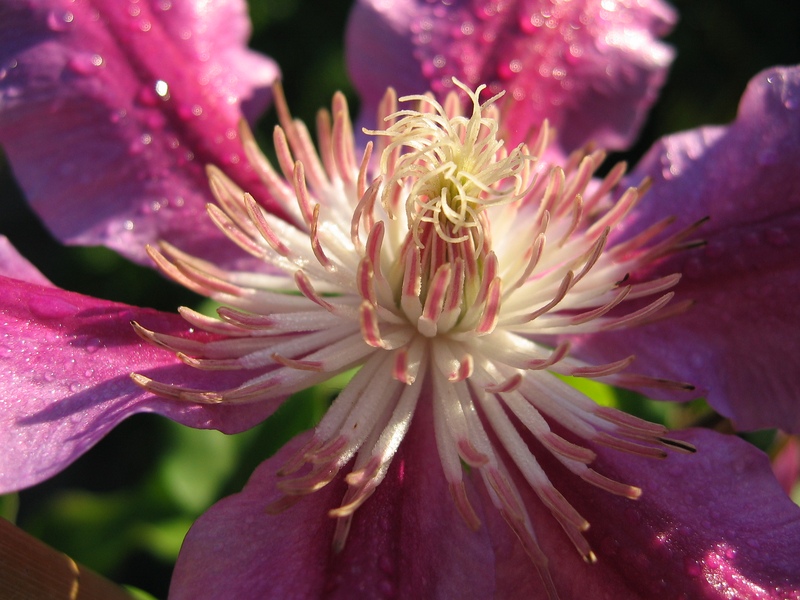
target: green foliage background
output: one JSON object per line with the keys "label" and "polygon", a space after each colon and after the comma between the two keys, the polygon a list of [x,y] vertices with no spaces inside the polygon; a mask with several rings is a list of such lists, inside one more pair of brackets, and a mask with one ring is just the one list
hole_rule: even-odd
{"label": "green foliage background", "polygon": [[[297,432],[309,427],[319,418],[335,391],[330,387],[299,394],[263,425],[238,436],[186,429],[157,416],[141,415],[129,419],[64,473],[30,490],[0,498],[0,513],[51,545],[118,582],[130,584],[156,597],[166,597],[171,569],[182,540],[192,521],[217,499],[240,490],[255,467]],[[678,56],[668,83],[645,128],[640,142],[622,158],[634,163],[658,136],[708,123],[724,123],[733,119],[739,98],[748,80],[758,71],[772,65],[800,62],[800,16],[782,0],[741,1],[721,0],[683,0],[675,3],[682,19],[668,40],[678,48]],[[334,91],[341,88],[358,107],[344,67],[343,34],[351,0],[252,0],[253,46],[276,59],[282,68],[286,92],[294,114],[312,124],[317,108],[328,104]],[[197,306],[201,300],[148,269],[134,266],[105,249],[65,248],[52,239],[27,208],[6,163],[0,162],[3,210],[0,230],[57,285],[94,296],[171,311],[181,304]],[[684,407],[644,402],[639,398],[597,385],[587,391],[600,400],[674,426],[714,418],[701,402]],[[269,112],[260,123],[257,133],[268,147],[275,116]],[[773,436],[769,431],[753,438],[764,446]]]}

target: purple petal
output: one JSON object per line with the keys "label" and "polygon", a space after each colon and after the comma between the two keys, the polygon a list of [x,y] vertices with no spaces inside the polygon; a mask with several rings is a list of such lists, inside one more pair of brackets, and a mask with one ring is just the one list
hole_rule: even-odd
{"label": "purple petal", "polygon": [[[256,597],[260,598],[313,597],[538,598],[544,594],[536,571],[510,529],[482,491],[483,506],[474,504],[485,526],[473,533],[455,513],[442,476],[432,436],[415,420],[416,431],[406,439],[386,481],[356,513],[346,547],[338,556],[330,550],[334,524],[326,512],[340,503],[345,486],[340,479],[275,516],[264,511],[278,497],[276,471],[303,446],[309,435],[303,435],[257,469],[244,491],[217,504],[194,524],[184,543],[172,583],[170,598]],[[643,487],[643,496],[636,502],[593,488],[545,458],[546,466],[557,486],[592,525],[587,535],[599,559],[595,565],[585,564],[546,508],[528,491],[523,493],[561,598],[800,598],[800,557],[793,546],[800,532],[800,509],[785,496],[773,476],[766,455],[739,439],[700,430],[680,433],[680,437],[698,446],[698,455],[671,455],[664,461],[635,457],[614,451],[601,452],[600,472]]]}
{"label": "purple petal", "polygon": [[52,286],[52,283],[32,264],[26,259],[20,255],[16,249],[5,236],[0,236],[0,276],[9,277],[21,280],[43,286]]}
{"label": "purple petal", "polygon": [[243,102],[251,116],[257,114],[269,98],[267,88],[279,73],[273,62],[246,49],[249,26],[245,3],[240,0],[165,2],[155,0],[131,3],[113,1],[71,2],[64,0],[9,0],[0,6],[0,140],[30,203],[57,237],[71,244],[104,244],[135,260],[149,264],[143,246],[163,238],[188,251],[208,255],[210,247],[223,260],[242,256],[235,246],[225,241],[205,215],[204,205],[212,200],[204,171],[205,164],[217,164],[242,185],[268,202],[246,162],[237,133]]}
{"label": "purple petal", "polygon": [[800,160],[800,68],[776,68],[759,74],[751,82],[743,98],[737,120],[727,128],[705,128],[665,138],[652,149],[630,179],[637,181],[646,175],[653,179],[652,191],[643,199],[633,231],[668,215],[676,215],[679,228],[710,215],[698,236],[708,241],[705,247],[677,254],[659,266],[656,274],[683,272],[675,300],[692,299],[695,303],[686,314],[648,326],[584,339],[581,351],[588,357],[618,357],[636,353],[635,370],[694,383],[717,411],[734,420],[738,428],[779,427],[791,432],[800,433],[800,335],[800,304],[796,301],[800,283],[800,186],[796,171]]}
{"label": "purple petal", "polygon": [[43,287],[0,277],[0,311],[2,326],[0,337],[0,428],[0,492],[27,487],[59,472],[88,449],[124,418],[138,412],[157,412],[186,425],[199,428],[215,428],[229,433],[241,431],[259,422],[275,409],[279,402],[238,406],[200,405],[155,398],[133,383],[129,376],[135,372],[189,387],[211,387],[218,389],[236,385],[244,380],[246,372],[202,372],[180,363],[173,354],[143,341],[131,328],[131,319],[163,332],[186,333],[187,323],[177,316],[86,297],[51,287]]}
{"label": "purple petal", "polygon": [[341,478],[277,515],[266,514],[265,507],[280,496],[276,488],[276,472],[309,438],[301,436],[259,467],[243,491],[216,504],[195,523],[186,538],[177,563],[170,591],[172,600],[227,597],[246,598],[438,598],[490,598],[493,585],[493,565],[486,531],[472,532],[456,513],[439,462],[430,421],[416,421],[394,460],[386,478],[369,500],[357,511],[343,552],[334,555],[331,546],[335,521],[326,512],[340,505],[346,487]]}
{"label": "purple petal", "polygon": [[419,0],[360,0],[352,14],[347,38],[350,73],[363,101],[362,115],[371,118],[386,87],[394,86],[400,94],[421,93],[429,88],[439,95],[451,88],[453,75],[473,88],[480,84],[488,84],[491,95],[505,89],[507,95],[501,103],[504,121],[509,127],[507,142],[512,146],[528,139],[546,117],[558,131],[560,146],[569,151],[592,141],[608,148],[624,148],[631,143],[665,78],[674,51],[656,38],[668,32],[677,17],[667,4],[658,0],[635,2],[588,0],[556,3],[549,0],[522,0],[499,2],[460,0],[442,5]]}
{"label": "purple petal", "polygon": [[[657,598],[716,599],[735,598],[758,600],[800,598],[800,555],[795,544],[800,534],[800,508],[790,501],[773,476],[767,456],[741,439],[704,430],[692,430],[673,435],[697,446],[698,454],[672,454],[662,461],[632,456],[613,450],[600,450],[601,456],[596,467],[600,473],[642,488],[640,500],[629,500],[596,489],[562,470],[553,460],[544,460],[547,471],[560,491],[591,524],[586,536],[598,558],[596,564],[586,564],[541,503],[527,490],[527,504],[545,553],[550,558],[550,569],[563,600],[583,598]],[[526,564],[526,556],[502,519],[487,512],[496,553],[498,589],[495,598],[541,597],[543,593],[537,575]]]}

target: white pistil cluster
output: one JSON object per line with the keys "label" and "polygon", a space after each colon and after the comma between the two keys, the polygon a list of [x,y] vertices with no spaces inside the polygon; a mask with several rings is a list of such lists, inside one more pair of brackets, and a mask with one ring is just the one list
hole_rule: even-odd
{"label": "white pistil cluster", "polygon": [[[270,275],[226,271],[165,244],[150,254],[167,275],[224,305],[213,319],[183,308],[180,312],[192,326],[223,337],[212,342],[178,338],[135,327],[143,337],[175,352],[185,362],[200,369],[247,370],[253,374],[243,385],[222,391],[190,390],[132,375],[141,386],[163,396],[201,403],[248,403],[275,400],[356,367],[361,367],[330,407],[305,448],[282,469],[285,499],[272,508],[276,510],[328,484],[346,467],[348,490],[340,506],[329,513],[338,520],[333,546],[343,548],[354,513],[382,481],[422,402],[433,416],[436,446],[455,505],[469,527],[481,526],[465,492],[463,462],[483,481],[493,503],[521,540],[552,596],[557,594],[511,470],[516,470],[551,512],[582,556],[590,563],[596,559],[582,533],[590,526],[553,485],[531,449],[534,438],[572,474],[610,493],[636,499],[639,488],[607,478],[590,467],[596,455],[585,441],[644,456],[665,457],[667,448],[692,449],[665,437],[666,429],[610,408],[600,407],[553,374],[590,378],[626,386],[684,386],[624,372],[634,357],[594,366],[570,356],[568,342],[552,347],[545,340],[633,326],[685,307],[666,307],[678,275],[628,284],[628,274],[684,244],[690,230],[664,237],[668,222],[660,222],[633,238],[609,248],[608,235],[640,198],[643,190],[631,187],[612,202],[610,197],[625,169],[617,165],[603,180],[592,179],[604,156],[601,151],[575,153],[562,168],[541,162],[549,138],[546,123],[531,151],[523,145],[508,154],[497,136],[499,119],[491,100],[481,105],[477,93],[465,90],[471,110],[463,115],[455,93],[442,106],[428,95],[405,98],[417,105],[399,112],[393,91],[387,93],[379,115],[387,126],[375,135],[381,160],[373,162],[371,142],[358,163],[346,103],[341,95],[334,96],[332,117],[323,111],[318,120],[318,154],[303,123],[292,120],[278,89],[279,126],[274,135],[280,173],[263,156],[245,127],[242,133],[248,158],[272,195],[296,221],[292,224],[271,215],[216,168],[209,168],[210,185],[219,204],[208,207],[212,219],[238,246],[272,266]],[[623,302],[638,298],[637,309],[624,311]]]}
{"label": "white pistil cluster", "polygon": [[[499,125],[497,111],[493,105],[502,93],[481,104],[476,100],[486,86],[481,86],[473,93],[459,81],[455,84],[474,99],[471,116],[462,115],[458,96],[451,95],[446,106],[442,106],[429,95],[414,95],[401,98],[401,102],[417,102],[419,110],[400,110],[390,116],[394,121],[386,130],[366,131],[372,135],[389,137],[390,141],[381,157],[381,172],[387,174],[381,194],[382,203],[391,217],[400,199],[405,198],[406,216],[418,247],[424,245],[419,237],[423,223],[432,223],[438,236],[449,243],[460,243],[474,236],[479,252],[483,243],[483,224],[479,218],[480,212],[493,205],[513,202],[524,198],[523,183],[530,180],[530,166],[533,159],[522,145],[507,155],[502,139],[497,139]],[[463,230],[477,229],[471,236]]]}

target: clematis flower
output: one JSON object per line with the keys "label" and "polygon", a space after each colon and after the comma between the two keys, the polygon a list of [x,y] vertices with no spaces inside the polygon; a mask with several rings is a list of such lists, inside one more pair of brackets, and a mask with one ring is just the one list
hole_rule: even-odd
{"label": "clematis flower", "polygon": [[[290,223],[273,216],[220,169],[208,171],[219,206],[209,209],[212,219],[235,243],[272,268],[258,272],[232,271],[167,244],[149,251],[164,272],[225,304],[216,320],[183,310],[190,332],[175,319],[7,279],[2,290],[10,358],[19,356],[1,376],[30,402],[6,402],[13,461],[38,441],[44,450],[8,479],[13,481],[56,454],[62,465],[126,413],[152,409],[211,427],[231,415],[236,430],[272,411],[286,394],[356,366],[362,366],[313,434],[301,436],[257,472],[244,492],[214,507],[191,531],[177,568],[172,593],[176,597],[235,595],[310,596],[394,595],[430,597],[549,596],[578,597],[714,596],[797,597],[797,510],[779,490],[764,456],[740,441],[701,431],[674,433],[591,403],[552,374],[593,378],[670,394],[687,393],[685,384],[631,373],[631,357],[594,341],[616,328],[616,341],[679,319],[688,306],[670,295],[682,285],[674,266],[704,214],[666,221],[669,205],[647,212],[641,178],[620,187],[621,167],[599,181],[592,179],[603,152],[579,151],[559,167],[544,159],[550,138],[546,124],[537,125],[530,147],[502,143],[508,126],[498,97],[481,98],[465,85],[466,102],[415,95],[399,113],[390,94],[381,108],[375,144],[358,157],[342,97],[335,98],[332,121],[321,120],[319,152],[281,104],[283,131],[276,136],[280,175],[274,170],[242,129],[245,153],[272,201],[293,217]],[[787,104],[798,88],[797,71],[779,69],[754,80],[738,119],[695,155],[702,182],[717,165],[711,146],[727,136],[752,142],[745,151],[779,148],[764,171],[779,193],[763,211],[793,215],[797,196],[789,178],[798,120]],[[65,378],[47,377],[49,364],[72,364],[81,369],[96,351],[116,360],[101,373],[84,374],[85,395],[70,389]],[[139,335],[177,355],[135,342],[122,326],[134,318]],[[750,191],[747,178],[733,181],[728,201]],[[645,352],[632,365],[658,371],[658,362]],[[92,423],[65,423],[91,405]],[[62,439],[71,443],[63,453],[53,447]]]}
{"label": "clematis flower", "polygon": [[[614,237],[630,237],[663,218],[672,218],[679,229],[709,216],[702,231],[705,247],[675,255],[653,267],[650,276],[684,274],[674,289],[676,303],[693,301],[693,309],[647,328],[590,336],[573,341],[572,352],[589,361],[603,360],[613,345],[616,357],[636,353],[638,369],[649,375],[691,382],[719,413],[732,419],[739,429],[779,427],[791,432],[800,432],[800,413],[794,380],[800,366],[800,340],[786,323],[795,323],[800,315],[792,296],[800,282],[795,256],[800,252],[800,195],[791,165],[796,153],[795,140],[781,130],[795,131],[796,110],[800,104],[794,70],[775,70],[753,81],[741,104],[737,121],[731,127],[708,127],[668,137],[654,146],[627,180],[633,186],[647,177],[653,182],[650,197]],[[557,127],[567,154],[590,139],[609,149],[626,145],[662,78],[672,53],[652,35],[665,33],[676,16],[663,2],[455,2],[449,10],[424,0],[363,0],[356,4],[348,34],[348,55],[355,84],[369,111],[389,84],[401,93],[414,93],[421,89],[443,89],[452,75],[471,84],[492,82],[492,91],[509,90],[501,102],[506,139],[525,140],[544,115]],[[659,399],[671,399],[665,390],[651,390]],[[601,84],[591,76],[599,72],[607,73]],[[600,114],[599,124],[585,123]],[[604,129],[614,123],[613,134]]]}
{"label": "clematis flower", "polygon": [[[738,454],[745,449],[696,431],[669,438],[664,428],[594,404],[552,374],[587,377],[629,386],[685,389],[686,385],[628,373],[631,358],[598,365],[576,359],[565,342],[553,348],[540,342],[628,328],[684,311],[687,306],[668,307],[677,275],[626,283],[628,273],[646,272],[665,255],[681,250],[696,228],[668,233],[669,221],[661,221],[615,245],[607,238],[639,201],[642,190],[630,187],[612,201],[621,168],[593,183],[601,153],[576,154],[565,168],[540,163],[549,137],[546,124],[533,145],[507,150],[496,136],[500,128],[496,107],[456,81],[470,99],[465,113],[455,93],[442,105],[428,95],[400,98],[413,106],[399,109],[391,92],[382,105],[384,129],[374,131],[379,159],[372,160],[372,145],[356,160],[347,111],[340,96],[333,103],[333,123],[321,130],[321,157],[279,99],[283,128],[276,137],[281,176],[251,143],[247,154],[273,192],[305,227],[294,227],[266,212],[215,168],[209,174],[220,208],[209,209],[213,219],[237,244],[286,274],[285,278],[226,272],[166,245],[150,252],[163,271],[189,287],[226,305],[215,319],[183,312],[195,327],[228,337],[224,342],[197,343],[136,326],[142,335],[200,370],[254,370],[246,384],[223,390],[193,389],[139,375],[133,378],[148,391],[174,400],[225,405],[268,401],[360,366],[316,429],[264,466],[241,495],[220,503],[198,522],[188,536],[172,587],[175,598],[231,592],[229,573],[249,593],[309,597],[335,592],[430,597],[513,595],[525,584],[534,596],[613,597],[666,593],[698,594],[751,592],[777,598],[800,592],[794,572],[800,557],[789,547],[800,513],[772,481],[776,514],[794,524],[769,548],[770,564],[759,563],[735,528],[699,539],[689,524],[712,508],[710,502],[694,497],[689,510],[668,487],[650,482],[651,498],[636,509],[615,504],[614,514],[635,514],[636,526],[599,527],[599,539],[619,549],[625,536],[636,540],[639,577],[622,566],[588,567],[599,560],[586,532],[599,506],[639,500],[644,491],[628,481],[648,470],[641,459],[667,458],[668,451],[693,452],[693,439]],[[459,529],[457,553],[424,541],[443,529]],[[738,493],[724,519],[753,531]],[[712,472],[708,455],[696,462],[678,459],[676,472]],[[666,564],[654,582],[648,569],[660,544]],[[306,541],[298,542],[294,532],[305,522],[315,523]],[[513,591],[501,582],[504,569],[515,571]],[[526,557],[497,561],[510,546]],[[485,524],[490,537],[461,537]],[[295,565],[307,571],[310,560],[317,577],[300,578]],[[258,520],[268,497],[273,520]],[[225,556],[216,569],[206,569],[212,554]],[[303,298],[276,294],[275,289],[299,292]],[[370,505],[365,526],[355,525]],[[413,532],[403,533],[400,523],[412,523]]]}

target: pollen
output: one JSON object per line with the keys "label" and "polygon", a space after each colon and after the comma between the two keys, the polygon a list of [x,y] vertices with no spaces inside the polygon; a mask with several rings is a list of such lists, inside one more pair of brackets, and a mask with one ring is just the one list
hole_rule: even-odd
{"label": "pollen", "polygon": [[388,214],[393,216],[398,201],[404,205],[408,221],[418,248],[426,245],[421,239],[424,222],[433,224],[436,234],[449,243],[463,242],[473,238],[481,250],[486,222],[478,217],[487,207],[521,199],[532,182],[530,163],[534,160],[524,143],[508,153],[498,135],[499,127],[494,102],[504,94],[498,94],[481,104],[478,97],[486,86],[481,86],[472,91],[455,78],[454,83],[464,92],[472,105],[472,111],[468,116],[461,114],[455,96],[451,96],[448,107],[444,107],[430,95],[413,95],[400,98],[400,102],[418,102],[418,110],[408,109],[395,112],[384,119],[390,125],[384,130],[366,130],[370,134],[390,138],[381,158],[381,171],[386,174],[381,199]]}

